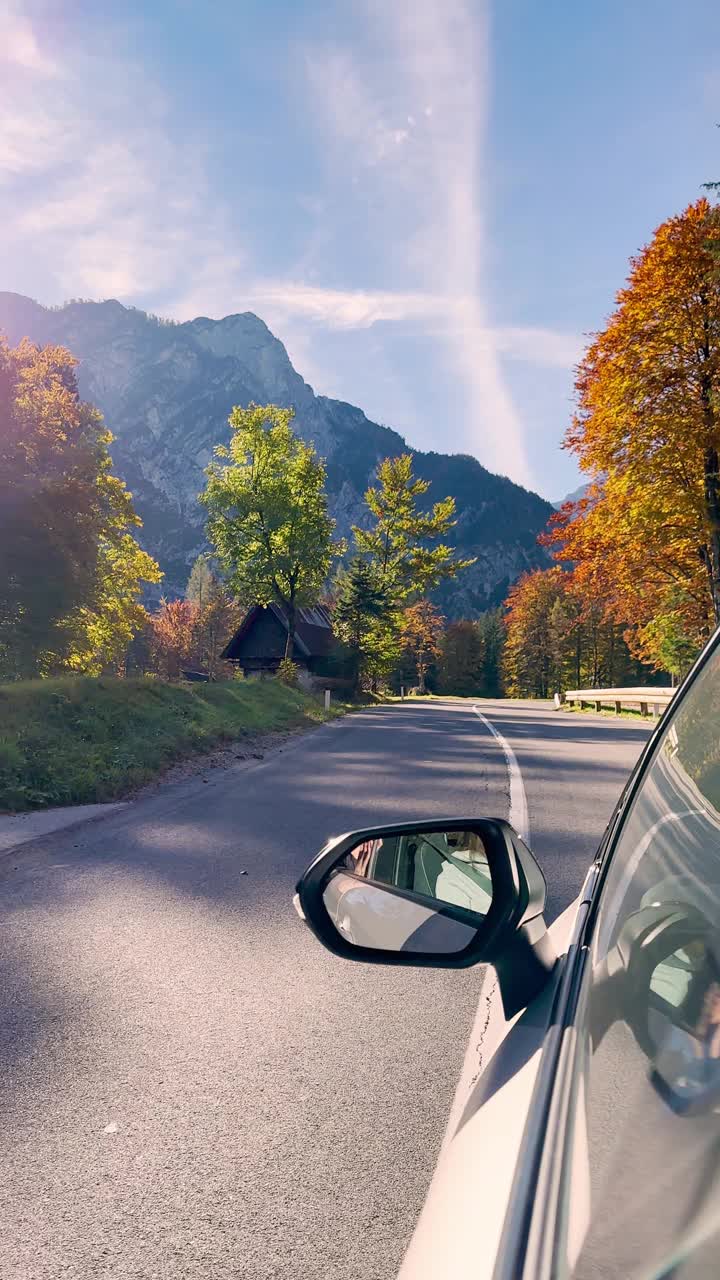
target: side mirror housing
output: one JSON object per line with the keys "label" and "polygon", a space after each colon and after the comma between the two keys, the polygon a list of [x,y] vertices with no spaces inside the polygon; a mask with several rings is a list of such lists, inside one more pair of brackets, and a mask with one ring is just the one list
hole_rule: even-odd
{"label": "side mirror housing", "polygon": [[297,885],[295,907],[317,937],[333,954],[367,963],[455,968],[490,962],[497,970],[505,1015],[511,1017],[533,999],[545,984],[556,959],[543,917],[546,895],[545,879],[533,855],[510,825],[502,819],[463,818],[412,822],[361,830],[331,840],[311,863]]}

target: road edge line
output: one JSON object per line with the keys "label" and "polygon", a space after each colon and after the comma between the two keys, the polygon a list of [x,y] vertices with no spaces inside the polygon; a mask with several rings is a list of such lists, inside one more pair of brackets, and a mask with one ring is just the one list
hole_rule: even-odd
{"label": "road edge line", "polygon": [[472,709],[478,717],[498,742],[504,754],[509,776],[509,795],[510,799],[508,820],[525,842],[529,844],[529,814],[526,794],[521,771],[515,752],[509,742],[475,704]]}
{"label": "road edge line", "polygon": [[[478,1003],[443,1138],[440,1155],[444,1154],[453,1138],[471,1092],[483,1070],[485,1039],[489,1031],[493,1010],[498,1005],[497,978],[494,970],[490,975],[487,970],[493,966],[486,966],[478,994]],[[510,781],[510,803],[509,820],[524,840],[529,838],[529,819],[526,793],[519,764],[512,748],[507,740],[481,711],[477,705],[473,705],[472,710],[499,743],[504,753]]]}

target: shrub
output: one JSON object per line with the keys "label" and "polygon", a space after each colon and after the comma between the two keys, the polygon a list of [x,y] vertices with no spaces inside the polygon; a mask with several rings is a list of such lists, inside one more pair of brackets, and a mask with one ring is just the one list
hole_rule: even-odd
{"label": "shrub", "polygon": [[298,685],[299,671],[298,665],[288,658],[283,658],[279,664],[277,671],[277,679],[289,688],[296,688]]}

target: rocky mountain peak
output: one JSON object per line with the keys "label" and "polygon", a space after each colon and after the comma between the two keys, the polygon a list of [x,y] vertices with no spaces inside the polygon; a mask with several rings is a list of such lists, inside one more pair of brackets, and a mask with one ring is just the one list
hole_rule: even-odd
{"label": "rocky mountain peak", "polygon": [[[203,316],[184,323],[167,322],[112,299],[104,302],[75,301],[60,308],[47,308],[19,294],[0,293],[0,328],[14,346],[24,335],[36,342],[65,344],[78,358],[80,392],[100,407],[114,436],[112,450],[116,468],[129,485],[144,523],[142,539],[167,574],[162,588],[168,596],[183,589],[192,560],[204,546],[203,515],[197,499],[214,446],[229,439],[228,414],[234,405],[271,402],[295,408],[295,428],[326,460],[331,507],[341,535],[366,518],[363,496],[381,459],[408,450],[407,442],[396,432],[369,420],[360,408],[316,394],[294,368],[282,343],[253,312],[241,312],[216,320]],[[428,503],[452,493],[457,502],[456,544],[463,554],[477,557],[475,565],[439,592],[440,603],[449,617],[470,616],[502,600],[509,584],[524,570],[547,564],[547,556],[535,540],[554,510],[549,503],[506,478],[491,474],[473,457],[415,451],[415,472],[431,482]]]}

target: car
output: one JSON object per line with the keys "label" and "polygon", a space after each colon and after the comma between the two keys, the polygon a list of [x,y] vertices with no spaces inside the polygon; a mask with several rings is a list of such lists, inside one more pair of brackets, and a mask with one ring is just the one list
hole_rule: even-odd
{"label": "car", "polygon": [[621,796],[578,898],[549,929],[544,920],[546,881],[530,849],[504,819],[461,815],[369,829],[330,839],[296,885],[295,907],[319,940],[339,957],[369,963],[453,968],[487,964],[476,1028],[482,1031],[482,1067],[457,1096],[431,1186],[400,1272],[401,1280],[626,1280],[655,1277],[695,1280],[720,1273],[720,631],[710,642],[659,722]]}

